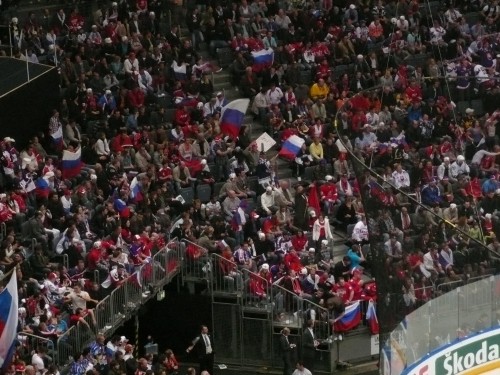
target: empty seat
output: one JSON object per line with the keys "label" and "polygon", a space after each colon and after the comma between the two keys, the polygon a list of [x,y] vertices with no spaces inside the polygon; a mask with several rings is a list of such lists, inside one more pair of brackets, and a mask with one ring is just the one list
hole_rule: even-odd
{"label": "empty seat", "polygon": [[192,204],[192,203],[194,199],[194,190],[190,187],[186,187],[188,188],[183,188],[180,190],[180,194],[185,201],[185,204]]}
{"label": "empty seat", "polygon": [[214,196],[218,198],[220,192],[222,187],[225,183],[225,182],[221,181],[223,182],[219,182],[215,183],[214,188]]}
{"label": "empty seat", "polygon": [[483,100],[481,99],[475,99],[470,102],[471,106],[470,106],[474,111],[475,116],[483,116],[485,113],[483,102]]}
{"label": "empty seat", "polygon": [[206,184],[199,184],[196,189],[197,197],[202,203],[206,203],[210,201],[211,195],[211,189],[210,185]]}
{"label": "empty seat", "polygon": [[304,179],[307,181],[313,181],[314,179],[314,173],[315,167],[313,166],[311,167],[306,167],[304,173]]}
{"label": "empty seat", "polygon": [[304,70],[300,71],[300,80],[299,80],[301,84],[305,84],[308,85],[312,83],[312,72],[309,70]]}
{"label": "empty seat", "polygon": [[234,59],[233,51],[229,48],[218,48],[217,51],[217,57],[219,64],[220,67],[226,68],[230,65],[231,65]]}

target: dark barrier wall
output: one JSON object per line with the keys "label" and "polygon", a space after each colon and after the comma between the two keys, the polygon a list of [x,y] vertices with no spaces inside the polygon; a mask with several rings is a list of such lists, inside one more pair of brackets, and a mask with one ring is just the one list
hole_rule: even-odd
{"label": "dark barrier wall", "polygon": [[[59,76],[56,69],[51,69],[43,73],[26,82],[0,99],[0,139],[9,136],[15,139],[19,151],[24,148],[30,138],[38,132],[47,133],[49,120],[52,114],[52,110],[57,107],[59,99]],[[25,64],[23,69],[27,70]]]}

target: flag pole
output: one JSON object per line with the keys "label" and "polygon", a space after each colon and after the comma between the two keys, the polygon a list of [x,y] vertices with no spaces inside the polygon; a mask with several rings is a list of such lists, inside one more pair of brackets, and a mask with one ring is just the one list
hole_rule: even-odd
{"label": "flag pole", "polygon": [[28,53],[26,48],[25,53],[26,63],[27,79],[28,83],[30,81],[29,64],[28,57]]}

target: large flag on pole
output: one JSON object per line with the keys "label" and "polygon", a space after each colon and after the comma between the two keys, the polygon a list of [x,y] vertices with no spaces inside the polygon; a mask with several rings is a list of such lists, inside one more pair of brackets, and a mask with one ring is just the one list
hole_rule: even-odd
{"label": "large flag on pole", "polygon": [[0,294],[0,368],[4,368],[9,364],[15,349],[15,343],[17,335],[18,319],[18,299],[17,276],[15,269],[12,273],[10,280],[6,287]]}
{"label": "large flag on pole", "polygon": [[360,302],[358,301],[350,305],[346,306],[344,314],[334,325],[335,331],[338,332],[346,332],[358,326],[361,321],[361,315]]}
{"label": "large flag on pole", "polygon": [[274,61],[274,52],[272,48],[264,49],[258,51],[253,51],[251,52],[253,59],[253,64],[252,68],[254,72],[259,72],[271,67]]}
{"label": "large flag on pole", "polygon": [[221,130],[223,134],[229,135],[233,138],[237,138],[239,135],[240,129],[243,123],[244,117],[248,108],[251,99],[238,99],[232,101],[222,108],[221,112],[220,125]]}
{"label": "large flag on pole", "polygon": [[305,141],[305,140],[301,138],[296,135],[293,135],[286,139],[282,146],[281,150],[279,151],[279,155],[288,159],[292,160],[296,157]]}
{"label": "large flag on pole", "polygon": [[374,334],[378,334],[379,332],[379,325],[377,316],[376,311],[375,303],[371,299],[368,304],[368,306],[366,314],[366,319],[371,333]]}
{"label": "large flag on pole", "polygon": [[81,171],[82,162],[81,161],[81,148],[79,148],[74,152],[67,150],[63,150],[62,163],[62,174],[63,178],[71,178],[75,177],[79,175]]}

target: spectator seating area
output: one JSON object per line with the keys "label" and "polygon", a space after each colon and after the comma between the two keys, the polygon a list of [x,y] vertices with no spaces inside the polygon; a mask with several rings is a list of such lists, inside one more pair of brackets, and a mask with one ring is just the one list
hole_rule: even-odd
{"label": "spectator seating area", "polygon": [[[106,299],[134,307],[154,292],[155,280],[165,282],[179,269],[186,278],[207,280],[213,292],[244,293],[247,303],[258,309],[272,307],[274,322],[302,325],[306,318],[304,305],[312,306],[323,333],[343,332],[342,319],[357,300],[376,300],[377,287],[372,278],[382,258],[387,277],[383,293],[397,295],[406,312],[455,286],[498,271],[499,247],[498,123],[498,6],[495,2],[455,1],[288,1],[188,2],[184,8],[173,1],[84,2],[61,6],[47,3],[47,9],[23,12],[22,4],[1,3],[9,32],[2,44],[11,44],[14,58],[56,65],[60,69],[61,103],[47,122],[46,132],[32,135],[29,145],[19,145],[7,135],[3,138],[0,207],[2,238],[0,264],[3,273],[16,272],[23,295],[20,329],[28,335],[56,337],[69,328],[49,321],[68,310],[73,332],[106,333],[108,313],[88,308]],[[91,335],[80,336],[71,372],[80,375],[99,357],[106,366],[116,359],[113,354],[103,355],[102,335],[85,350]],[[227,103],[238,97],[251,98],[251,105],[236,134],[221,131],[220,112]],[[277,144],[265,153],[255,141],[265,131]],[[46,352],[26,363],[42,371],[49,358]],[[181,265],[166,263],[171,238]],[[85,303],[74,298],[83,292]],[[13,364],[23,366],[22,355]]]}

